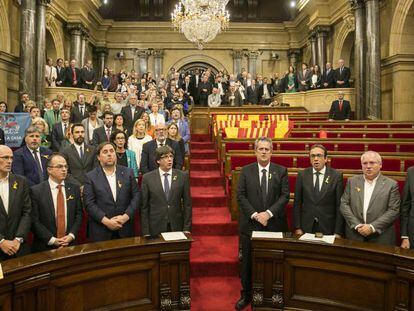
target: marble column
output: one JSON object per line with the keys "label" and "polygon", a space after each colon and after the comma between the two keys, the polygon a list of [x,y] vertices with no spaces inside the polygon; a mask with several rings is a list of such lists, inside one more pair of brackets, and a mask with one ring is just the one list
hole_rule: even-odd
{"label": "marble column", "polygon": [[249,50],[247,54],[248,58],[248,72],[251,73],[253,79],[254,77],[255,79],[257,72],[257,59],[261,52],[257,50]]}
{"label": "marble column", "polygon": [[106,62],[106,58],[108,54],[108,49],[104,47],[96,47],[95,49],[95,53],[97,57],[98,61],[98,76],[100,80],[102,77],[103,71],[105,67]]}
{"label": "marble column", "polygon": [[35,99],[35,61],[36,57],[35,32],[36,27],[35,23],[36,7],[36,0],[26,0],[22,2],[21,7],[20,30],[20,58],[19,81],[19,93],[27,92],[31,99]]}
{"label": "marble column", "polygon": [[45,80],[46,49],[46,11],[47,7],[51,2],[51,0],[37,0],[37,7],[36,30],[36,78],[35,87],[36,95],[35,100],[39,106],[42,104],[44,96]]}
{"label": "marble column", "polygon": [[356,118],[361,120],[366,118],[365,86],[366,73],[365,70],[366,36],[365,38],[366,31],[365,29],[366,25],[364,0],[351,0],[351,5],[355,15],[344,20],[349,26],[351,31],[354,26],[355,32],[354,55],[354,74],[355,80],[354,84],[355,90],[355,108]]}
{"label": "marble column", "polygon": [[316,37],[316,33],[313,31],[310,36],[309,38],[311,50],[311,64],[312,66],[316,64],[317,64],[318,60],[318,53]]}
{"label": "marble column", "polygon": [[295,70],[297,69],[298,61],[300,53],[300,50],[292,49],[288,51],[288,56],[290,64]]}
{"label": "marble column", "polygon": [[79,67],[83,67],[86,62],[86,52],[88,45],[88,40],[89,36],[86,30],[85,29],[82,33],[81,38],[81,55],[78,64]]}
{"label": "marble column", "polygon": [[77,66],[80,66],[81,63],[82,35],[84,31],[84,27],[79,23],[72,23],[74,24],[69,24],[68,23],[67,28],[70,34],[70,60],[75,59],[77,62]]}
{"label": "marble column", "polygon": [[243,50],[233,50],[231,51],[231,55],[233,58],[233,74],[236,76],[241,73],[242,65],[242,59],[244,54]]}
{"label": "marble column", "polygon": [[326,39],[328,35],[329,31],[329,26],[318,26],[316,29],[317,48],[317,52],[318,56],[316,65],[317,64],[318,64],[322,73],[325,69],[325,65],[327,61],[327,58]]}
{"label": "marble column", "polygon": [[141,50],[137,50],[137,54],[139,59],[139,75],[140,77],[145,73],[148,71],[148,58],[150,54],[151,54],[149,50],[143,49]]}
{"label": "marble column", "polygon": [[367,119],[381,119],[382,112],[381,109],[381,67],[380,44],[380,25],[379,4],[379,0],[365,0],[366,20],[366,34],[367,38],[366,63],[366,106]]}
{"label": "marble column", "polygon": [[154,63],[154,71],[153,76],[156,81],[159,81],[160,78],[163,73],[163,66],[164,50],[160,49],[155,49],[154,51],[153,49]]}

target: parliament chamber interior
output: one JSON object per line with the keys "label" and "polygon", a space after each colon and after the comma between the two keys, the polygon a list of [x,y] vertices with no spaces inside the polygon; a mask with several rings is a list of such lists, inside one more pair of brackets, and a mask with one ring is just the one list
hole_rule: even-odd
{"label": "parliament chamber interior", "polygon": [[0,0],[0,221],[0,309],[28,311],[123,310],[183,310],[206,311],[250,310],[333,311],[339,310],[406,311],[414,309],[414,191],[414,0]]}

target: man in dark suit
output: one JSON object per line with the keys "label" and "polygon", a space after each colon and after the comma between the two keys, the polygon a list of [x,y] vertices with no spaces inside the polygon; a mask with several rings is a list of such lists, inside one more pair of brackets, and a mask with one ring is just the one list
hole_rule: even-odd
{"label": "man in dark suit", "polygon": [[208,101],[208,97],[212,92],[212,85],[208,80],[209,77],[207,75],[203,75],[202,80],[199,84],[198,89],[199,100],[199,104],[202,106],[207,107]]}
{"label": "man in dark suit", "polygon": [[81,73],[80,69],[76,67],[76,59],[75,61],[74,59],[70,61],[70,66],[64,71],[65,75],[64,80],[64,86],[69,87],[81,87],[80,78],[81,80]]}
{"label": "man in dark suit", "polygon": [[247,103],[254,104],[254,105],[258,104],[259,100],[259,89],[256,85],[256,80],[252,79],[254,80],[251,80],[251,85],[247,87]]}
{"label": "man in dark suit", "polygon": [[68,165],[68,171],[81,187],[83,186],[86,174],[99,164],[96,161],[95,147],[91,145],[87,145],[84,143],[85,135],[85,130],[83,125],[78,123],[79,124],[74,124],[71,128],[71,132],[73,139],[74,143],[62,149],[61,152],[65,159]]}
{"label": "man in dark suit", "polygon": [[85,65],[84,66],[81,70],[81,80],[82,86],[80,87],[87,89],[93,89],[94,84],[96,79],[96,74],[93,68],[92,67],[92,62],[91,60],[87,60]]}
{"label": "man in dark suit", "polygon": [[189,179],[188,173],[173,168],[174,152],[169,146],[163,146],[156,149],[155,154],[155,159],[159,166],[159,168],[144,175],[142,182],[142,201],[141,214],[142,236],[156,236],[162,232],[181,231],[191,232],[192,212]]}
{"label": "man in dark suit", "polygon": [[269,105],[273,96],[273,89],[272,84],[267,83],[269,82],[267,77],[264,77],[263,82],[263,84],[259,86],[258,94],[259,96],[259,101],[264,105]]}
{"label": "man in dark suit", "polygon": [[237,190],[237,199],[240,211],[240,218],[239,223],[241,236],[240,237],[242,248],[242,263],[241,270],[242,292],[241,297],[236,304],[236,309],[241,310],[250,303],[251,299],[252,282],[251,251],[251,240],[252,231],[267,231],[284,232],[288,230],[285,207],[289,200],[290,191],[289,190],[287,170],[285,167],[270,162],[272,154],[272,140],[269,138],[258,138],[255,143],[255,150],[257,162],[244,166],[241,173]]}
{"label": "man in dark suit", "polygon": [[243,102],[243,100],[241,96],[239,91],[237,90],[235,84],[231,84],[233,85],[230,85],[229,89],[226,93],[224,99],[224,104],[225,104],[232,107],[237,107],[242,106]]}
{"label": "man in dark suit", "polygon": [[199,93],[198,91],[199,87],[199,83],[200,85],[202,78],[199,69],[195,69],[194,72],[194,73],[191,78],[191,84],[190,93],[192,97],[193,97],[196,104],[198,104],[199,98]]}
{"label": "man in dark suit", "polygon": [[58,58],[56,62],[57,66],[56,67],[57,78],[56,79],[56,86],[59,87],[63,86],[63,81],[65,77],[65,70],[66,70],[63,66],[64,61],[63,60],[62,58]]}
{"label": "man in dark suit", "polygon": [[0,145],[4,145],[5,143],[5,134],[3,130],[3,129],[0,128]]}
{"label": "man in dark suit", "polygon": [[344,66],[344,61],[345,60],[341,59],[338,62],[338,67],[335,71],[334,76],[335,86],[338,88],[346,88],[350,87],[349,81],[351,73],[349,68]]}
{"label": "man in dark suit", "polygon": [[124,118],[124,123],[127,128],[129,133],[134,134],[133,127],[135,123],[141,116],[144,111],[145,113],[145,108],[137,106],[137,97],[135,94],[131,94],[129,97],[128,101],[129,105],[121,108],[121,113]]}
{"label": "man in dark suit", "polygon": [[309,88],[311,80],[312,74],[312,72],[308,69],[308,65],[306,63],[302,63],[302,70],[299,70],[298,73],[297,77],[298,83],[298,90],[301,91],[307,91]]}
{"label": "man in dark suit", "polygon": [[414,165],[407,170],[407,175],[405,183],[402,197],[401,208],[401,220],[400,222],[401,226],[401,248],[414,248],[414,194]]}
{"label": "man in dark suit", "polygon": [[30,99],[29,96],[29,94],[25,92],[24,91],[21,95],[21,99],[20,103],[17,104],[14,110],[14,112],[25,112],[26,104]]}
{"label": "man in dark suit", "polygon": [[222,82],[222,78],[221,74],[218,74],[213,85],[213,87],[218,89],[219,92],[217,93],[220,95],[222,102],[227,91],[228,87],[226,83]]}
{"label": "man in dark suit", "polygon": [[64,144],[63,142],[66,141],[68,144],[68,134],[70,130],[70,111],[65,107],[64,107],[60,109],[61,122],[55,123],[52,128],[52,143],[51,147],[53,151],[58,152]]}
{"label": "man in dark suit", "polygon": [[155,150],[159,147],[167,145],[173,149],[174,153],[174,163],[173,168],[181,170],[183,167],[183,156],[181,155],[180,148],[177,142],[167,137],[167,126],[164,124],[158,124],[155,130],[155,139],[148,142],[143,145],[140,166],[140,170],[143,175],[158,168],[158,165],[155,158]]}
{"label": "man in dark suit", "polygon": [[30,192],[32,201],[32,224],[34,236],[32,250],[35,252],[70,246],[74,244],[79,230],[82,223],[82,207],[80,187],[67,181],[68,167],[65,158],[59,154],[53,154],[48,161],[47,167],[49,179],[39,184],[32,187]]}
{"label": "man in dark suit", "polygon": [[284,77],[280,77],[279,74],[280,73],[275,73],[274,78],[272,83],[273,89],[273,91],[275,95],[280,93],[284,93],[285,92],[285,88],[284,81],[285,81]]}
{"label": "man in dark suit", "polygon": [[361,163],[363,175],[356,175],[348,179],[341,201],[341,205],[340,210],[346,221],[345,234],[347,239],[394,246],[396,241],[394,224],[395,220],[399,215],[400,207],[400,196],[397,182],[381,174],[382,161],[381,157],[377,152],[371,151],[367,151],[361,157]]}
{"label": "man in dark suit", "polygon": [[341,90],[338,93],[338,100],[333,101],[329,112],[329,121],[338,120],[350,121],[351,111],[351,107],[349,101],[345,100],[344,99],[344,94]]}
{"label": "man in dark suit", "polygon": [[95,129],[93,133],[92,145],[97,146],[103,142],[108,142],[110,141],[110,137],[113,131],[115,130],[113,126],[114,118],[113,112],[107,111],[103,113],[103,117],[104,125],[101,127]]}
{"label": "man in dark suit", "polygon": [[86,103],[85,96],[85,95],[81,93],[79,94],[78,95],[77,100],[74,104],[73,108],[71,109],[70,116],[70,123],[81,123],[85,118],[89,117],[88,108],[89,104]]}
{"label": "man in dark suit", "polygon": [[29,126],[25,132],[25,146],[22,147],[14,151],[14,159],[12,167],[13,174],[24,175],[27,179],[29,187],[38,184],[48,178],[46,167],[47,167],[47,160],[52,153],[52,151],[46,148],[40,146],[41,139],[39,129],[34,126]]}
{"label": "man in dark suit", "polygon": [[335,86],[334,73],[335,75],[334,69],[333,71],[332,66],[330,62],[326,63],[325,71],[323,72],[321,81],[322,87],[323,88],[334,88]]}
{"label": "man in dark suit", "polygon": [[0,147],[0,251],[0,260],[4,260],[30,253],[30,248],[26,243],[28,234],[30,230],[30,221],[31,203],[29,193],[29,188],[25,178],[11,173],[13,158],[13,152],[9,147],[2,145]]}
{"label": "man in dark suit", "polygon": [[117,159],[116,153],[114,145],[109,142],[104,142],[98,146],[97,151],[100,167],[97,167],[86,175],[83,194],[85,207],[89,215],[88,224],[89,240],[95,242],[134,236],[134,217],[139,201],[139,196],[138,187],[133,170],[127,167],[116,165]]}
{"label": "man in dark suit", "polygon": [[193,88],[192,84],[190,80],[190,76],[186,76],[184,79],[184,81],[181,85],[181,90],[182,88],[186,96],[191,96],[191,89]]}
{"label": "man in dark suit", "polygon": [[313,233],[320,232],[326,235],[330,235],[335,234],[339,236],[343,236],[344,226],[344,221],[339,209],[341,197],[343,192],[343,179],[342,174],[334,169],[327,166],[328,158],[327,151],[324,146],[317,144],[311,147],[309,154],[312,166],[299,172],[296,181],[294,203],[294,226],[296,234],[301,235],[304,233]]}

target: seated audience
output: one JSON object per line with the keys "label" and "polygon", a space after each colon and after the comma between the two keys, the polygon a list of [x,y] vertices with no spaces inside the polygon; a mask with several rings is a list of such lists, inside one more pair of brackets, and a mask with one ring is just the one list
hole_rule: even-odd
{"label": "seated audience", "polygon": [[[41,183],[32,187],[30,191],[32,203],[32,225],[34,237],[32,248],[34,252],[42,251],[70,246],[74,244],[82,223],[82,209],[81,192],[79,186],[71,183],[67,180],[68,170],[68,166],[64,157],[59,154],[52,154],[48,161],[47,167],[49,178]],[[51,214],[51,208],[55,211]]]}

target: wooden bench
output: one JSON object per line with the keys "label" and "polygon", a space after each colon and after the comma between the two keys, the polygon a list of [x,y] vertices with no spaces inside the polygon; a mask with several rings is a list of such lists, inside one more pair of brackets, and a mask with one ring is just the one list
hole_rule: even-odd
{"label": "wooden bench", "polygon": [[[376,139],[380,138],[399,139],[409,139],[414,140],[414,129],[376,129],[369,128],[365,129],[333,129],[325,130],[328,139],[353,138],[363,139],[364,138]],[[321,130],[309,129],[294,129],[289,133],[289,137],[294,138],[319,138]]]}
{"label": "wooden bench", "polygon": [[372,121],[368,122],[364,120],[359,121],[355,120],[356,121],[343,122],[345,121],[336,121],[332,122],[328,121],[315,123],[316,122],[294,122],[294,129],[319,129],[332,128],[330,129],[337,128],[342,129],[361,128],[366,129],[370,128],[383,129],[408,129],[414,127],[414,123],[410,122],[386,121],[382,121],[378,122],[376,121]]}

